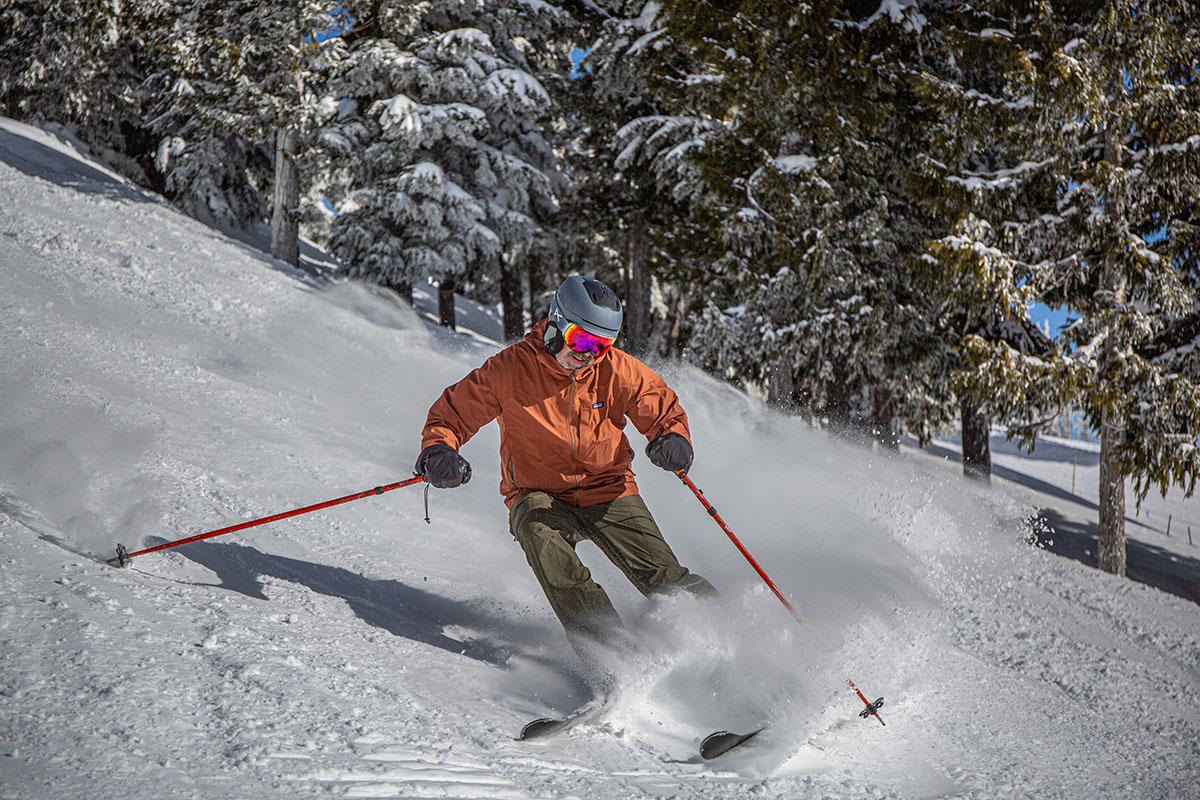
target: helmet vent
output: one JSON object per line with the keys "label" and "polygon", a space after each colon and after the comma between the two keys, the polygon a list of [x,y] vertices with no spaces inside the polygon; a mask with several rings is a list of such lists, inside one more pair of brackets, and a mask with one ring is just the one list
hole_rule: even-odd
{"label": "helmet vent", "polygon": [[604,284],[594,280],[585,280],[583,285],[589,297],[596,306],[616,311],[622,310],[620,304],[614,293]]}

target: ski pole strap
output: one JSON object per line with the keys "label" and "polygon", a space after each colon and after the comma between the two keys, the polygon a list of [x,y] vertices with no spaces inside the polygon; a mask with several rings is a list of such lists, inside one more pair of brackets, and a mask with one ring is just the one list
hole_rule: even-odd
{"label": "ski pole strap", "polygon": [[368,496],[377,495],[425,481],[421,475],[407,480],[375,488],[332,500],[241,523],[148,548],[129,554],[123,545],[118,545],[116,556],[108,559],[107,563],[116,563],[122,566],[127,565],[134,557],[258,526],[283,519],[317,511],[326,508],[364,498]]}

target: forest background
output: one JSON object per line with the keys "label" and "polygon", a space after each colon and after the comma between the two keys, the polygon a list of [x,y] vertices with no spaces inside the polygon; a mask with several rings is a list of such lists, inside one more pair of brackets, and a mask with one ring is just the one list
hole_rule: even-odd
{"label": "forest background", "polygon": [[[442,324],[454,328],[454,294],[499,306],[510,341],[546,312],[549,295],[567,273],[591,274],[613,285],[627,302],[622,347],[644,358],[684,358],[820,426],[874,446],[893,449],[905,433],[923,442],[950,425],[961,425],[965,471],[986,480],[990,468],[987,431],[999,424],[1026,446],[1070,413],[1101,439],[1099,566],[1125,573],[1125,488],[1193,491],[1200,473],[1200,236],[1200,12],[1192,2],[863,2],[543,0],[0,0],[0,111],[51,129],[198,219],[235,234],[270,230],[272,255],[297,265],[302,236],[336,256],[343,276],[374,282],[411,300],[415,284],[436,285]],[[1057,332],[1040,329],[1028,317],[1034,304],[1067,310],[1068,320]]]}

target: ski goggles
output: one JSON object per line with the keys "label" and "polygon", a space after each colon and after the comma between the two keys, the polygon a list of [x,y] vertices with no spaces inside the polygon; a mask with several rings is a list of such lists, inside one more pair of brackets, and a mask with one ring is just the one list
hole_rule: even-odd
{"label": "ski goggles", "polygon": [[607,351],[615,342],[615,338],[602,337],[592,333],[571,322],[562,333],[567,347],[577,353],[585,353],[590,352],[598,357]]}

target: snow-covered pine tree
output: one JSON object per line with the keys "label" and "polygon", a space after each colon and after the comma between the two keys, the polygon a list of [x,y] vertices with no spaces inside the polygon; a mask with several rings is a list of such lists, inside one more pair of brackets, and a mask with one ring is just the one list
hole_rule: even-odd
{"label": "snow-covered pine tree", "polygon": [[669,111],[695,121],[694,130],[674,141],[669,131],[681,123],[671,118],[639,121],[641,139],[672,142],[652,157],[665,168],[686,151],[704,189],[696,199],[718,245],[707,285],[710,298],[691,341],[691,354],[704,365],[763,387],[841,431],[860,431],[894,447],[900,424],[924,438],[954,411],[945,382],[947,351],[930,321],[932,303],[919,261],[925,236],[938,235],[941,219],[925,211],[910,190],[911,169],[925,145],[927,110],[909,88],[937,29],[928,23],[926,6],[909,0],[879,4],[837,2],[793,3],[771,0],[717,5],[670,1],[663,4],[667,31],[693,51],[696,66],[677,86],[684,99]]}
{"label": "snow-covered pine tree", "polygon": [[164,13],[160,2],[123,3],[116,0],[7,0],[0,11],[0,107],[7,116],[60,129],[87,147],[92,154],[131,179],[157,189],[162,187],[153,170],[153,149],[142,119],[141,85],[154,55],[147,45],[146,30]]}
{"label": "snow-covered pine tree", "polygon": [[[262,184],[271,186],[271,222],[272,254],[289,263],[298,263],[299,177],[295,160],[307,147],[313,132],[324,75],[338,62],[344,49],[338,33],[355,12],[355,4],[346,0],[252,0],[159,0],[170,10],[151,34],[151,43],[160,60],[158,69],[150,78],[154,99],[152,126],[159,138],[157,161],[177,202],[195,215],[235,227],[246,228],[260,221],[261,203],[255,201]],[[267,157],[274,162],[274,176],[264,175],[262,165]]]}
{"label": "snow-covered pine tree", "polygon": [[[918,157],[918,174],[923,173],[922,200],[937,215],[957,222],[950,233],[928,242],[927,264],[938,287],[937,326],[954,343],[969,335],[1005,342],[1026,355],[1040,357],[1052,352],[1053,344],[1027,317],[1025,311],[1036,296],[1025,266],[997,247],[999,235],[985,219],[974,216],[976,189],[983,185],[999,185],[1015,191],[1004,195],[1013,204],[1023,199],[1009,169],[1009,156],[997,142],[996,131],[1007,129],[1012,117],[1024,108],[1022,100],[1005,98],[1005,76],[992,57],[990,39],[1007,35],[997,15],[999,3],[984,7],[965,3],[951,13],[937,18],[940,28],[939,47],[925,58],[922,73],[914,79],[915,90],[935,109],[927,128],[931,135],[931,147]],[[987,397],[976,397],[959,390],[964,475],[990,480],[989,428],[993,422],[1018,428],[1041,424],[1040,409],[1018,408],[1018,418],[1000,418]],[[961,353],[950,364],[962,367]]]}
{"label": "snow-covered pine tree", "polygon": [[327,187],[338,206],[330,237],[330,246],[353,274],[400,290],[430,278],[438,283],[442,324],[454,327],[453,291],[466,281],[485,286],[501,279],[506,337],[515,338],[525,330],[516,260],[529,248],[542,222],[554,213],[565,182],[544,129],[550,118],[552,99],[547,83],[556,91],[569,68],[569,49],[563,38],[571,17],[554,5],[513,0],[489,0],[473,3],[438,0],[418,5],[379,3],[362,19],[346,61],[335,74],[320,140],[339,184]]}
{"label": "snow-covered pine tree", "polygon": [[566,119],[572,141],[562,154],[574,186],[554,227],[571,268],[596,275],[620,288],[625,308],[622,348],[637,355],[659,352],[676,356],[689,288],[700,278],[694,253],[705,249],[687,243],[698,231],[685,204],[657,179],[651,159],[636,146],[629,150],[623,128],[635,119],[659,116],[664,107],[659,97],[675,79],[688,74],[685,54],[663,27],[659,3],[642,0],[611,0],[594,7],[593,13],[581,17],[589,49],[574,74],[568,100],[570,113]]}
{"label": "snow-covered pine tree", "polygon": [[1004,3],[980,4],[996,18],[990,26],[970,33],[986,44],[997,87],[942,84],[943,95],[957,94],[963,120],[975,115],[976,151],[992,150],[985,171],[970,167],[969,151],[942,176],[973,194],[974,214],[963,223],[955,252],[981,254],[961,262],[976,272],[977,284],[1012,292],[1011,309],[1019,319],[1030,296],[1078,314],[1051,354],[1033,357],[991,337],[967,337],[972,369],[964,375],[964,387],[1004,417],[1025,417],[1024,438],[1033,439],[1042,423],[1073,402],[1101,434],[1099,566],[1107,571],[1125,574],[1125,478],[1132,477],[1139,493],[1176,484],[1191,492],[1200,473],[1200,384],[1183,370],[1187,336],[1174,343],[1167,331],[1179,331],[1195,308],[1196,199],[1200,192],[1200,31],[1196,4],[1181,1],[1150,3],[1103,2],[1062,9],[1037,4],[1031,12]]}

